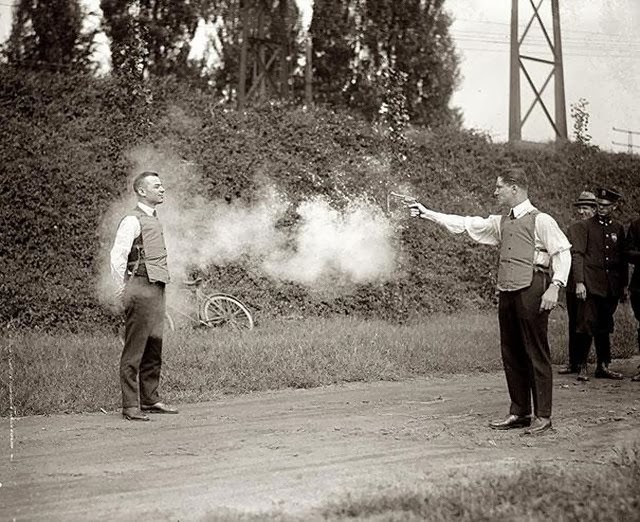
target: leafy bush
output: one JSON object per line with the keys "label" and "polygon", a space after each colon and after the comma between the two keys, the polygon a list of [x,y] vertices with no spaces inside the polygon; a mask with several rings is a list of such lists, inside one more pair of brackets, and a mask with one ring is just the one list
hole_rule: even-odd
{"label": "leafy bush", "polygon": [[[481,133],[444,128],[429,132],[413,129],[405,143],[394,144],[361,119],[321,108],[307,109],[280,104],[267,104],[239,112],[202,91],[168,78],[151,85],[148,105],[137,112],[123,105],[121,87],[113,80],[42,73],[19,73],[7,67],[0,70],[0,117],[2,121],[0,218],[3,225],[0,241],[0,318],[28,327],[84,329],[114,321],[96,298],[96,287],[113,231],[105,232],[104,221],[114,202],[126,194],[128,177],[133,167],[130,150],[149,145],[197,166],[199,177],[194,193],[229,202],[253,199],[267,180],[294,203],[315,195],[325,195],[338,205],[358,194],[385,207],[388,190],[406,186],[433,208],[450,212],[486,215],[493,210],[491,196],[497,172],[513,161],[521,163],[537,175],[531,191],[534,203],[553,214],[564,227],[572,218],[571,203],[580,190],[602,184],[619,189],[631,203],[640,196],[640,160],[627,154],[610,154],[572,144],[558,150],[551,146],[528,149],[493,143]],[[241,265],[212,268],[217,287],[232,291],[247,301],[260,318],[272,315],[324,315],[336,313],[401,320],[416,314],[491,307],[494,299],[495,250],[475,245],[465,237],[453,237],[426,222],[398,227],[398,243],[402,258],[397,279],[391,282],[355,286],[349,293],[332,295],[314,293],[297,284],[276,282]],[[629,207],[621,209],[625,221],[634,216]],[[282,226],[293,224],[296,216],[288,216]]]}

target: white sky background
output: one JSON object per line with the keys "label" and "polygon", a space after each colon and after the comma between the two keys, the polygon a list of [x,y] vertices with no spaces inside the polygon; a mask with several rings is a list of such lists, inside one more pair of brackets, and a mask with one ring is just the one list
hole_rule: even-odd
{"label": "white sky background", "polygon": [[[640,131],[640,111],[636,108],[640,102],[640,0],[560,0],[560,10],[568,129],[571,136],[573,121],[570,116],[570,105],[580,98],[587,98],[590,116],[589,131],[595,144],[604,149],[622,151],[627,149],[611,145],[612,141],[627,143],[627,134],[613,132],[612,127]],[[447,0],[444,7],[456,18],[451,31],[462,59],[461,68],[463,80],[459,90],[454,95],[452,105],[463,109],[465,126],[489,131],[496,141],[506,141],[508,134],[509,60],[509,43],[511,8],[511,0]],[[536,108],[523,128],[523,138],[543,141],[554,138],[553,131],[540,109]],[[535,21],[530,33],[532,37],[531,54],[535,51],[543,57],[546,43]],[[521,76],[522,116],[533,100],[533,94],[525,78]],[[551,0],[544,0],[540,9],[546,26],[552,37],[551,14]],[[526,24],[532,12],[528,1],[520,0],[520,25]],[[544,98],[553,116],[553,83],[544,92],[552,96]],[[635,143],[640,145],[640,137],[636,136]]]}
{"label": "white sky background", "polygon": [[[627,143],[627,135],[613,131],[612,127],[640,131],[640,111],[636,108],[640,101],[640,0],[560,0],[566,99],[568,128],[571,135],[573,122],[570,116],[570,105],[585,97],[589,103],[590,122],[589,130],[595,144],[604,149],[622,151],[626,148],[612,145],[612,141]],[[461,57],[462,82],[451,104],[463,110],[465,126],[485,130],[497,141],[506,141],[508,129],[509,48],[509,32],[511,0],[447,0],[444,7],[455,17],[452,33]],[[536,108],[523,128],[523,138],[541,141],[553,139],[553,131],[540,109]],[[11,25],[11,0],[0,0],[0,41],[7,39]],[[546,55],[544,39],[535,21],[527,41],[531,42],[526,54]],[[523,116],[533,99],[533,94],[523,76],[521,82]],[[530,17],[531,9],[527,0],[520,0],[520,22],[523,26]],[[547,27],[551,33],[550,0],[544,0],[540,9]],[[544,78],[545,66],[530,67],[539,85]],[[553,111],[553,83],[545,90],[549,109]],[[90,10],[96,10],[100,0],[83,0]],[[103,50],[108,49],[104,37],[99,45]],[[306,9],[304,25],[308,23],[310,9]],[[298,4],[309,4],[311,0],[296,0]],[[640,137],[636,136],[635,144],[640,145]],[[196,42],[200,48],[206,47]]]}

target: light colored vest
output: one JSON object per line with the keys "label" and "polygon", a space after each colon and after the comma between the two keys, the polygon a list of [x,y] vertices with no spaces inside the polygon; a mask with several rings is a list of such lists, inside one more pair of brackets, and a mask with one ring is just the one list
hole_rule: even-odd
{"label": "light colored vest", "polygon": [[503,216],[501,222],[501,243],[497,286],[499,291],[516,291],[530,286],[533,278],[535,252],[535,221],[539,211],[533,210],[518,219],[511,219],[507,216]]}
{"label": "light colored vest", "polygon": [[168,283],[170,279],[167,263],[167,252],[164,240],[162,225],[157,218],[153,216],[149,216],[137,206],[129,215],[137,217],[140,223],[141,233],[135,240],[128,258],[128,270],[133,274],[140,276],[146,276],[150,282],[159,282]]}

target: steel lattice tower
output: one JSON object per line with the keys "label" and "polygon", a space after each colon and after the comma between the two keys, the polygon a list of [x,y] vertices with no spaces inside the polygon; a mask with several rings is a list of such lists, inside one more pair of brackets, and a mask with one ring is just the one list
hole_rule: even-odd
{"label": "steel lattice tower", "polygon": [[[528,0],[533,10],[533,14],[520,35],[518,30],[519,18],[519,4],[521,0],[512,0],[510,48],[510,76],[509,141],[513,142],[522,140],[522,129],[536,105],[540,106],[555,133],[556,141],[567,140],[567,128],[562,51],[559,12],[559,0],[551,0],[552,28],[552,39],[542,18],[540,9],[545,0],[538,0],[537,6],[533,0]],[[530,30],[534,22],[538,23],[551,52],[552,59],[522,53],[522,48],[527,42],[527,38],[530,34]],[[533,62],[547,65],[552,68],[539,88],[526,66]],[[521,79],[523,75],[534,94],[534,99],[523,118],[521,111]],[[542,95],[553,78],[554,86],[554,116],[543,100]]]}

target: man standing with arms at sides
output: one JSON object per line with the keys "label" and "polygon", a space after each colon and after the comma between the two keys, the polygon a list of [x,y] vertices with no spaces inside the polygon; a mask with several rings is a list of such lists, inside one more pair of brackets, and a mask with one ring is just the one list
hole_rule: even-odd
{"label": "man standing with arms at sides", "polygon": [[157,217],[155,208],[164,201],[165,190],[157,172],[146,171],[137,175],[133,181],[133,188],[138,200],[136,207],[120,221],[110,256],[112,275],[116,284],[116,296],[125,308],[125,341],[120,363],[120,376],[123,400],[123,417],[128,420],[149,421],[148,413],[179,413],[175,410],[161,402],[158,393],[160,376],[165,308],[165,285],[170,281],[167,265],[167,253],[164,240],[162,226]]}
{"label": "man standing with arms at sides", "polygon": [[[489,422],[492,429],[505,430],[526,427],[525,434],[540,434],[551,428],[552,390],[552,369],[547,335],[549,312],[557,305],[559,288],[565,286],[571,266],[570,243],[552,217],[537,210],[528,199],[528,183],[525,171],[520,168],[512,168],[497,177],[494,195],[506,211],[505,215],[492,215],[487,218],[441,214],[428,209],[418,202],[409,205],[412,216],[419,216],[444,226],[452,233],[467,232],[470,237],[479,243],[500,246],[498,274],[500,339],[502,357],[511,403],[509,415],[503,420]],[[533,400],[534,419],[531,418]]]}
{"label": "man standing with arms at sides", "polygon": [[593,338],[596,350],[597,366],[595,373],[595,378],[622,379],[622,374],[610,370],[611,354],[610,335],[614,329],[614,316],[618,303],[626,297],[626,289],[628,281],[628,266],[624,254],[625,234],[623,225],[610,217],[621,195],[609,189],[598,189],[596,193],[597,213],[593,218],[579,222],[572,236],[572,256],[577,298],[584,301],[583,310],[578,316],[576,331],[580,334],[579,359],[582,374],[586,374],[586,367],[591,338]]}
{"label": "man standing with arms at sides", "polygon": [[[635,317],[639,324],[637,333],[638,345],[640,351],[640,218],[635,220],[631,223],[627,234],[625,252],[629,263],[634,265],[632,277],[629,286],[631,304]],[[640,382],[640,371],[630,380]]]}
{"label": "man standing with arms at sides", "polygon": [[[569,361],[567,366],[559,371],[559,374],[568,374],[579,373],[578,380],[585,381],[589,380],[584,367],[581,374],[578,354],[583,341],[578,339],[579,335],[576,332],[577,314],[580,313],[583,301],[579,301],[576,296],[575,283],[572,266],[567,284],[566,291],[566,299],[568,319],[568,353]],[[592,192],[586,191],[582,191],[574,205],[580,220],[584,220],[592,218],[596,212],[596,197]],[[574,243],[572,237],[580,221],[570,224],[567,232],[567,236],[570,243]]]}

